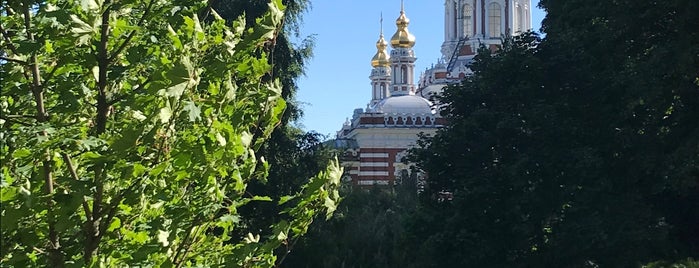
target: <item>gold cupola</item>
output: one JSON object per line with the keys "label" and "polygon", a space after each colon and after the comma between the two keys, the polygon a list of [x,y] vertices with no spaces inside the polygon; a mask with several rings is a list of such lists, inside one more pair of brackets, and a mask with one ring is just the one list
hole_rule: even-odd
{"label": "gold cupola", "polygon": [[[383,32],[381,28],[381,30],[379,39],[376,43],[377,52],[372,59],[371,63],[372,67],[385,67],[390,66],[390,62],[389,57],[386,51],[388,44],[384,38]],[[383,19],[380,20],[383,21]]]}
{"label": "gold cupola", "polygon": [[408,26],[410,21],[405,14],[403,5],[403,1],[401,1],[401,8],[400,15],[396,21],[397,29],[396,33],[392,37],[390,42],[393,48],[412,48],[415,44],[415,38],[408,30]]}

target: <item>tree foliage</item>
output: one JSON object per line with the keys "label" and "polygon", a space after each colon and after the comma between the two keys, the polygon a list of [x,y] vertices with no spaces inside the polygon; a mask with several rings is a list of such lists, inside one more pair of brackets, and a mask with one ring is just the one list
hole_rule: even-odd
{"label": "tree foliage", "polygon": [[[295,44],[291,41],[299,37],[299,29],[304,14],[310,7],[310,2],[306,0],[281,0],[285,6],[284,15],[280,31],[276,36],[274,44],[270,48],[269,62],[273,63],[272,72],[282,85],[282,96],[287,102],[287,108],[282,117],[282,125],[286,126],[289,122],[299,119],[303,113],[294,97],[299,88],[296,80],[303,74],[306,60],[312,56],[312,49],[314,45],[314,40],[312,36],[303,37],[300,44]],[[266,8],[264,2],[253,0],[215,0],[210,3],[225,20],[232,21],[241,16],[245,16],[246,22],[250,24],[254,23],[256,19],[265,12]],[[274,137],[270,139],[272,143],[277,142]],[[283,128],[278,128],[278,132],[284,132]]]}
{"label": "tree foliage", "polygon": [[[204,2],[178,1],[71,1],[54,0],[37,2],[3,1],[1,82],[2,168],[2,264],[12,267],[37,266],[122,266],[126,265],[183,266],[209,265],[272,267],[275,263],[274,249],[303,234],[317,213],[331,214],[339,197],[336,190],[342,170],[335,162],[309,181],[295,194],[275,199],[251,194],[246,187],[252,180],[265,179],[270,167],[258,150],[281,120],[286,106],[280,83],[270,71],[269,48],[273,44],[284,16],[282,1],[270,1],[252,25],[242,17],[228,23]],[[281,205],[287,220],[275,222],[263,238],[257,233],[247,233],[245,237],[231,236],[245,219],[237,210],[252,202],[275,202]]]}
{"label": "tree foliage", "polygon": [[410,225],[418,201],[415,187],[408,184],[404,184],[392,189],[378,187],[367,189],[350,189],[343,193],[343,200],[331,221],[314,223],[306,236],[302,237],[294,247],[292,252],[284,263],[282,267],[421,267],[414,262],[415,253],[412,249],[410,237],[406,227]]}
{"label": "tree foliage", "polygon": [[[303,74],[306,62],[312,55],[313,37],[302,37],[301,44],[296,44],[291,41],[300,38],[298,28],[302,20],[302,15],[311,7],[308,0],[282,0],[286,8],[283,22],[273,44],[270,48],[269,63],[273,64],[271,73],[281,82],[281,95],[287,102],[287,106],[281,118],[279,126],[273,130],[269,138],[262,145],[258,153],[265,155],[269,165],[273,167],[265,180],[258,180],[249,184],[248,188],[250,192],[275,198],[291,194],[305,183],[305,179],[323,170],[328,161],[333,158],[333,152],[321,143],[324,137],[316,132],[305,132],[293,124],[302,116],[302,111],[295,99],[295,94],[299,90],[297,80]],[[241,16],[245,16],[245,20],[249,23],[254,23],[255,19],[264,13],[266,9],[265,5],[259,1],[249,0],[218,0],[211,2],[213,6],[225,20],[232,21]],[[247,216],[248,221],[238,231],[243,233],[261,230],[284,217],[273,212],[279,209],[277,204],[270,202],[260,202],[241,208],[240,213]],[[283,251],[287,251],[293,245],[287,245]]]}
{"label": "tree foliage", "polygon": [[543,26],[546,36],[542,41],[534,34],[524,34],[505,43],[502,50],[492,55],[483,49],[472,66],[475,73],[461,84],[448,87],[442,97],[449,125],[430,140],[424,139],[414,156],[430,177],[429,194],[446,190],[454,193],[453,202],[429,202],[423,206],[436,212],[423,223],[434,231],[423,235],[425,252],[436,248],[422,258],[429,267],[633,267],[653,261],[697,256],[699,180],[699,88],[695,82],[699,67],[699,35],[693,29],[699,28],[699,5],[694,1],[574,1],[540,1],[548,13]]}

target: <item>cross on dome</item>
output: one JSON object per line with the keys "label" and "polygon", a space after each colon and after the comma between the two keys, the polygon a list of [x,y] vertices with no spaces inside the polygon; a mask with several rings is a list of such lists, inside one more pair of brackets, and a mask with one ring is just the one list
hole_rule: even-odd
{"label": "cross on dome", "polygon": [[405,14],[404,8],[404,4],[403,0],[401,0],[401,8],[400,15],[396,21],[397,28],[396,32],[391,39],[391,44],[393,48],[412,48],[415,44],[415,38],[408,30],[408,26],[410,21]]}
{"label": "cross on dome", "polygon": [[380,23],[381,21],[380,31],[380,35],[379,39],[376,43],[377,52],[372,59],[371,64],[374,67],[385,67],[390,66],[390,62],[389,57],[386,51],[388,44],[384,38],[383,33],[383,28],[382,26],[383,18],[381,13]]}

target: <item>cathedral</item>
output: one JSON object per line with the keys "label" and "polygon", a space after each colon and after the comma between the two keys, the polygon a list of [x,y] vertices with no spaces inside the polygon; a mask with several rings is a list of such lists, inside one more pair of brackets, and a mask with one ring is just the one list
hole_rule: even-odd
{"label": "cathedral", "polygon": [[[444,41],[441,48],[442,59],[421,74],[419,79],[415,79],[414,69],[417,58],[413,48],[417,38],[411,34],[408,28],[410,22],[401,1],[400,14],[396,21],[396,31],[387,43],[382,30],[376,43],[377,51],[371,61],[370,86],[371,98],[365,108],[355,109],[353,114],[336,134],[335,146],[344,149],[342,163],[346,171],[346,179],[358,186],[389,185],[400,183],[400,179],[410,172],[410,164],[403,161],[408,149],[415,145],[420,134],[431,135],[447,123],[440,115],[438,106],[427,100],[431,95],[440,94],[443,87],[451,83],[457,83],[470,74],[469,64],[474,58],[479,47],[484,46],[492,51],[497,51],[500,47],[503,36],[513,35],[531,29],[531,0],[445,0],[444,27]],[[386,52],[390,43],[391,52]]]}

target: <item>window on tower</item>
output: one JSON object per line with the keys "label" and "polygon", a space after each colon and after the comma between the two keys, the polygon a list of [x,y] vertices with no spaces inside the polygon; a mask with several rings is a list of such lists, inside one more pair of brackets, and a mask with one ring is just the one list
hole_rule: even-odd
{"label": "window on tower", "polygon": [[524,14],[522,8],[522,6],[518,5],[517,8],[517,31],[520,32],[521,32],[525,31],[524,27],[526,27],[524,24]]}
{"label": "window on tower", "polygon": [[489,36],[491,37],[498,38],[502,35],[501,28],[501,8],[499,4],[495,3],[491,3],[489,7]]}
{"label": "window on tower", "polygon": [[471,5],[466,4],[463,8],[463,27],[464,37],[469,37],[473,36],[473,10],[471,6]]}
{"label": "window on tower", "polygon": [[407,84],[408,78],[408,73],[407,68],[406,66],[402,66],[401,69],[401,83],[406,84]]}
{"label": "window on tower", "polygon": [[399,83],[398,82],[397,79],[397,75],[394,74],[397,74],[397,71],[396,66],[391,67],[393,68],[392,73],[395,75],[392,76],[393,80],[392,83],[395,84]]}
{"label": "window on tower", "polygon": [[453,36],[456,38],[458,38],[458,22],[457,17],[459,13],[458,12],[458,6],[456,3],[453,8],[454,9],[452,15],[453,13]]}

